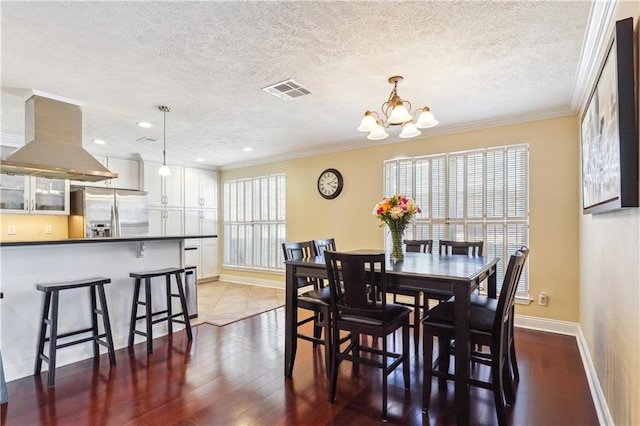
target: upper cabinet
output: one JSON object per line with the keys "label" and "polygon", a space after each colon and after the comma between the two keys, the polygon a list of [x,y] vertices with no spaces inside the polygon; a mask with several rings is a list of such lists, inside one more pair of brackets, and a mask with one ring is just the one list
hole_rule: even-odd
{"label": "upper cabinet", "polygon": [[185,207],[190,208],[213,209],[217,208],[217,183],[218,175],[216,171],[193,168],[184,167],[185,191]]}
{"label": "upper cabinet", "polygon": [[180,166],[169,166],[172,175],[166,176],[161,176],[157,174],[162,163],[144,161],[144,187],[148,194],[149,206],[162,207],[182,207],[184,204],[183,188],[184,178],[184,168]]}
{"label": "upper cabinet", "polygon": [[69,181],[65,180],[23,176],[12,176],[0,174],[0,212],[10,214],[26,214],[69,215]]}
{"label": "upper cabinet", "polygon": [[71,181],[71,185],[89,186],[96,187],[106,187],[116,189],[140,190],[140,162],[136,160],[95,155],[93,156],[111,171],[118,174],[118,178],[96,182]]}

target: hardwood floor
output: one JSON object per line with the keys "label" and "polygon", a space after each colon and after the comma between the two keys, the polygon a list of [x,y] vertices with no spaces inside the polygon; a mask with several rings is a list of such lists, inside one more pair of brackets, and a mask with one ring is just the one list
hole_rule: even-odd
{"label": "hardwood floor", "polygon": [[[152,356],[147,357],[144,344],[138,344],[131,351],[123,349],[116,351],[117,367],[110,369],[107,355],[57,368],[55,388],[48,390],[46,373],[8,383],[9,403],[2,406],[2,425],[291,425],[367,425],[381,423],[380,371],[362,365],[358,376],[353,376],[348,361],[341,365],[336,401],[333,405],[327,401],[328,383],[325,374],[321,348],[313,350],[309,342],[300,341],[292,379],[284,379],[283,372],[284,307],[222,327],[206,324],[193,327],[194,340],[189,344],[183,331],[156,339]],[[517,387],[516,405],[507,408],[508,419],[512,425],[598,425],[597,418],[574,337],[517,329],[516,342],[521,377]],[[420,425],[455,425],[452,383],[444,394],[434,382],[430,412],[423,415],[421,408],[421,354],[417,363],[413,357],[411,390],[405,394],[400,368],[389,377],[389,424]],[[472,388],[472,421],[474,425],[497,425],[492,397],[489,391]]]}

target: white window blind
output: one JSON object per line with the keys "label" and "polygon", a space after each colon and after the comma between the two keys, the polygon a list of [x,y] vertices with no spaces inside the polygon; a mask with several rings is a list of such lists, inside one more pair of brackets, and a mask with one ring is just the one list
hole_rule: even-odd
{"label": "white window blind", "polygon": [[226,266],[265,270],[283,270],[283,255],[281,251],[281,244],[285,241],[286,235],[286,178],[285,174],[280,174],[246,179],[225,181],[223,186],[224,208],[223,212],[224,222],[224,251],[223,262]]}
{"label": "white window blind", "polygon": [[[528,195],[528,144],[515,145],[452,153],[384,161],[385,181],[385,196],[404,194],[413,197],[422,210],[406,232],[405,239],[433,239],[435,248],[441,239],[463,241],[484,241],[484,255],[501,259],[498,265],[498,276],[503,277],[510,256],[522,245],[528,245],[529,214]],[[528,276],[526,266],[518,287],[518,297],[528,297]],[[386,245],[390,244],[389,237],[386,233]],[[499,287],[502,280],[498,279]]]}

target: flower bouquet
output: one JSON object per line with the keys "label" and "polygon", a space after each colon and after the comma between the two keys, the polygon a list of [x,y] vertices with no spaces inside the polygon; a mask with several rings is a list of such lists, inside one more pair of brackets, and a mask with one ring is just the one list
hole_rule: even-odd
{"label": "flower bouquet", "polygon": [[416,214],[421,213],[420,207],[415,203],[413,199],[404,195],[395,195],[391,197],[385,198],[374,207],[373,213],[381,222],[380,227],[387,225],[391,234],[392,242],[392,250],[390,256],[391,260],[400,261],[404,259],[404,255],[402,247],[402,240],[405,228],[409,224]]}

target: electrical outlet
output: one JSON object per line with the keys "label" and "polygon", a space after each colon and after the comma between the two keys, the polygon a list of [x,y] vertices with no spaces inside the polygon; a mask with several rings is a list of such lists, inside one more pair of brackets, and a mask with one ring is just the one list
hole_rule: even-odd
{"label": "electrical outlet", "polygon": [[53,234],[53,232],[52,225],[45,225],[45,234]]}
{"label": "electrical outlet", "polygon": [[16,226],[14,225],[8,225],[7,234],[10,235],[15,235],[16,233]]}
{"label": "electrical outlet", "polygon": [[541,306],[547,306],[548,304],[548,297],[547,293],[543,292],[540,292],[538,296],[538,304]]}

